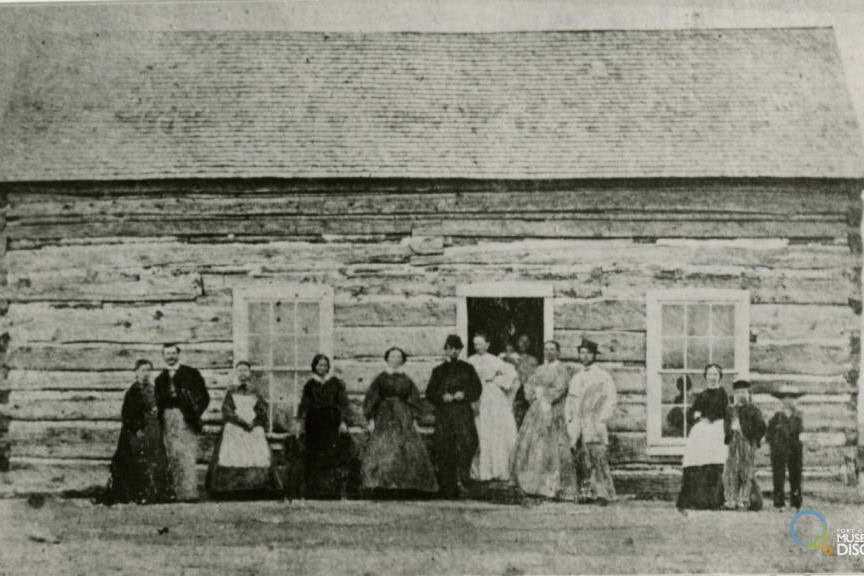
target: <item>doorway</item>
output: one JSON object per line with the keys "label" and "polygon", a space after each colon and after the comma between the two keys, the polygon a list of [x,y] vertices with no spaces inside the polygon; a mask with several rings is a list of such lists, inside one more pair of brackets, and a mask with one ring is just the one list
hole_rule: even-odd
{"label": "doorway", "polygon": [[493,282],[457,286],[457,331],[466,345],[462,356],[473,354],[473,335],[481,331],[487,333],[491,340],[490,352],[497,355],[504,351],[508,340],[523,333],[527,334],[531,340],[530,350],[538,359],[542,358],[542,343],[553,338],[553,287],[548,284],[529,282]]}
{"label": "doorway", "polygon": [[467,310],[468,334],[467,348],[469,356],[474,354],[473,337],[480,332],[485,333],[490,339],[489,353],[497,356],[504,351],[508,342],[515,344],[516,339],[524,334],[530,338],[531,344],[529,351],[537,359],[542,358],[542,345],[544,338],[544,298],[496,297],[469,297],[466,302]]}

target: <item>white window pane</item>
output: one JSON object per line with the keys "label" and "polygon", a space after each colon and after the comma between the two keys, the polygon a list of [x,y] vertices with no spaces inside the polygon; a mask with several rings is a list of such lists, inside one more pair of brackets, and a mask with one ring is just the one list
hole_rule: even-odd
{"label": "white window pane", "polygon": [[273,365],[279,367],[293,367],[295,364],[295,340],[293,336],[287,337],[278,337],[273,339]]}
{"label": "white window pane", "polygon": [[318,334],[320,330],[319,323],[319,304],[315,302],[298,302],[297,307],[297,335],[305,335]]}
{"label": "white window pane", "polygon": [[248,342],[248,358],[245,359],[255,366],[270,366],[269,349],[269,345],[270,337],[261,335],[250,335]]}
{"label": "white window pane", "polygon": [[268,302],[249,302],[248,306],[249,314],[249,332],[263,334],[269,333],[270,329],[271,309],[271,304]]}
{"label": "white window pane", "polygon": [[664,304],[662,307],[662,333],[664,337],[678,337],[683,335],[684,331],[684,307],[681,305]]}
{"label": "white window pane", "polygon": [[684,438],[686,425],[686,411],[683,405],[664,405],[661,411],[662,433],[662,437],[667,438]]}
{"label": "white window pane", "polygon": [[710,363],[709,351],[710,347],[710,342],[708,338],[702,338],[694,337],[687,340],[687,365],[688,369],[704,369],[705,366]]}
{"label": "white window pane", "polygon": [[293,334],[294,330],[294,302],[290,301],[276,301],[273,306],[274,312],[274,332],[278,334]]}
{"label": "white window pane", "polygon": [[725,371],[735,369],[735,342],[734,338],[718,338],[713,341],[713,358],[714,362],[720,365]]}
{"label": "white window pane", "polygon": [[297,349],[298,351],[295,365],[299,368],[304,368],[311,365],[311,362],[314,356],[320,352],[320,344],[318,336],[311,337],[298,337],[297,342]]}
{"label": "white window pane", "polygon": [[687,334],[691,336],[707,336],[709,333],[709,304],[691,304],[687,306]]}
{"label": "white window pane", "polygon": [[272,398],[274,402],[295,402],[298,396],[296,371],[274,371],[271,373],[272,383]]}
{"label": "white window pane", "polygon": [[684,344],[685,340],[682,338],[664,338],[662,341],[662,369],[684,369]]}
{"label": "white window pane", "polygon": [[735,333],[735,305],[722,305],[716,304],[712,306],[712,332],[715,337],[734,337]]}

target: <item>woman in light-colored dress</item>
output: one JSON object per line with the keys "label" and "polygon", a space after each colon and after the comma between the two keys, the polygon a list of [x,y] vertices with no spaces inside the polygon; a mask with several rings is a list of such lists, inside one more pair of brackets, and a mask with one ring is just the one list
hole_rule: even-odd
{"label": "woman in light-colored dress", "polygon": [[227,392],[222,408],[224,424],[220,439],[215,448],[208,473],[207,482],[208,491],[214,494],[235,494],[260,492],[275,487],[271,482],[274,478],[271,465],[271,454],[265,431],[267,424],[267,403],[251,385],[251,365],[246,361],[237,362],[235,371],[238,384]]}
{"label": "woman in light-colored dress", "polygon": [[578,483],[571,452],[564,411],[571,371],[558,360],[560,349],[558,342],[550,341],[544,344],[544,364],[538,367],[528,379],[524,386],[526,399],[530,404],[518,436],[513,463],[513,477],[522,491],[528,494],[574,501],[578,495]]}
{"label": "woman in light-colored dress", "polygon": [[512,466],[512,458],[517,436],[516,424],[512,409],[512,399],[519,384],[518,373],[513,366],[488,352],[489,340],[484,334],[476,334],[473,340],[476,353],[468,359],[479,376],[483,389],[477,408],[475,421],[479,440],[479,447],[472,466],[471,475],[472,479],[481,481],[498,480],[509,480]]}

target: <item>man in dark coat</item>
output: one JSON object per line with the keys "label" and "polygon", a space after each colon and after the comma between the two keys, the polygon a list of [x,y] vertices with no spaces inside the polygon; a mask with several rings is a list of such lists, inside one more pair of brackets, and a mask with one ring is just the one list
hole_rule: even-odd
{"label": "man in dark coat", "polygon": [[448,498],[458,497],[460,481],[464,489],[470,477],[470,467],[478,447],[478,440],[472,404],[479,400],[482,390],[482,384],[472,365],[457,358],[464,347],[459,336],[451,335],[446,338],[445,348],[446,360],[433,370],[426,391],[426,398],[435,408],[435,424],[434,443],[439,486],[442,496]]}
{"label": "man in dark coat", "polygon": [[208,407],[210,398],[203,377],[197,369],[179,363],[180,347],[174,343],[163,345],[163,356],[166,366],[155,380],[155,394],[159,417],[163,425],[163,434],[174,491],[177,499],[183,501],[189,501],[198,499],[198,484],[196,468],[197,444],[197,436],[202,430],[201,416]]}
{"label": "man in dark coat", "polygon": [[762,508],[761,491],[756,483],[755,476],[755,454],[766,431],[766,426],[760,410],[752,402],[749,381],[740,379],[733,382],[733,404],[728,406],[724,424],[725,442],[728,446],[728,456],[723,476],[725,507],[730,509],[749,510],[757,510]]}

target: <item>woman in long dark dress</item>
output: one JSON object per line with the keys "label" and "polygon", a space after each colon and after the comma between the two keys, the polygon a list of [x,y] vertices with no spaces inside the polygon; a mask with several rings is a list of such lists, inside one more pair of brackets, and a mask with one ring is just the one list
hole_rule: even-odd
{"label": "woman in long dark dress", "polygon": [[362,464],[363,487],[380,495],[385,491],[437,493],[438,487],[434,470],[423,442],[414,427],[415,420],[422,415],[423,407],[421,396],[415,384],[402,370],[407,357],[402,349],[395,347],[384,353],[388,368],[373,380],[364,399],[364,414],[369,424],[371,435]]}
{"label": "woman in long dark dress", "polygon": [[305,495],[312,498],[338,498],[345,495],[352,475],[352,447],[350,437],[347,433],[348,426],[355,422],[350,407],[344,382],[335,376],[328,377],[330,370],[330,360],[326,355],[317,354],[312,361],[312,378],[305,383],[297,417],[302,420],[304,436]]}
{"label": "woman in long dark dress", "polygon": [[138,360],[135,369],[135,381],[125,394],[121,412],[122,424],[117,448],[111,464],[111,474],[105,503],[122,502],[152,503],[171,499],[171,486],[161,426],[157,412],[154,387],[150,380],[152,365],[148,360]]}
{"label": "woman in long dark dress", "polygon": [[728,392],[719,384],[722,377],[722,368],[715,364],[709,364],[703,372],[708,387],[696,397],[691,410],[695,423],[687,438],[683,463],[683,472],[681,489],[677,502],[678,509],[720,509],[724,503],[723,482],[723,472],[728,452],[725,442],[725,426],[726,410],[729,403]]}

